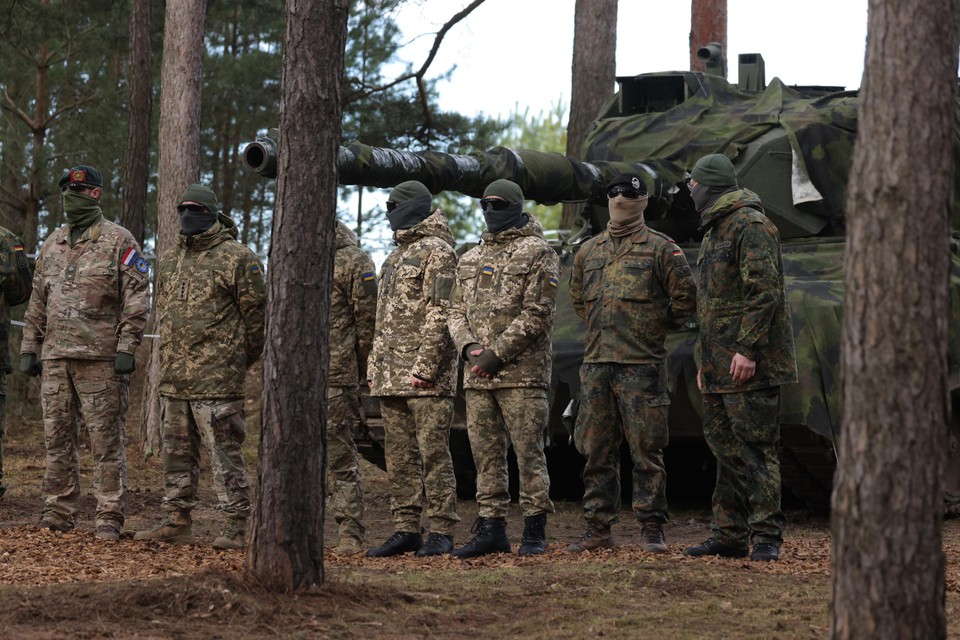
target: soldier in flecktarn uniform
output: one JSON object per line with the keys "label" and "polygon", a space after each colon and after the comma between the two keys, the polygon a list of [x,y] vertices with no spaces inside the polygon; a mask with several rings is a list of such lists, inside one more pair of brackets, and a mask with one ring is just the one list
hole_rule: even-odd
{"label": "soldier in flecktarn uniform", "polygon": [[[448,333],[447,321],[456,265],[455,242],[441,210],[431,212],[432,196],[422,183],[411,181],[399,184],[390,192],[387,214],[397,245],[381,267],[375,338],[369,364],[372,395],[379,396],[384,425],[387,468],[395,533],[381,545],[368,551],[370,557],[387,557],[413,551],[420,557],[446,554],[453,549],[453,533],[457,522],[456,483],[448,439],[454,414],[457,357]],[[429,535],[425,543],[421,534],[423,516],[429,519]]]}
{"label": "soldier in flecktarn uniform", "polygon": [[463,559],[512,550],[506,531],[506,517],[510,501],[507,459],[508,446],[512,443],[519,467],[520,505],[525,521],[518,555],[544,554],[547,515],[555,510],[548,493],[550,484],[544,451],[544,435],[549,415],[547,392],[551,376],[553,323],[559,282],[559,259],[554,249],[545,241],[541,224],[523,210],[523,192],[517,184],[501,178],[488,185],[480,202],[487,227],[480,244],[463,255],[458,266],[449,323],[450,332],[461,356],[467,361],[464,371],[468,433],[477,473],[478,519],[473,527],[475,537],[452,554]]}
{"label": "soldier in flecktarn uniform", "polygon": [[357,449],[353,436],[360,431],[359,385],[366,387],[368,358],[373,340],[377,303],[376,269],[372,260],[358,247],[357,238],[347,226],[337,220],[336,229],[333,286],[331,290],[327,414],[327,448],[328,470],[333,478],[333,511],[339,534],[337,553],[344,554],[360,552],[364,539],[364,496]]}
{"label": "soldier in flecktarn uniform", "polygon": [[662,451],[669,439],[667,412],[669,403],[666,385],[666,337],[668,330],[680,328],[695,312],[696,287],[691,270],[680,248],[669,238],[646,226],[643,214],[649,197],[640,175],[622,173],[607,185],[610,220],[606,230],[584,243],[576,252],[569,290],[574,309],[585,320],[585,353],[580,371],[581,399],[574,436],[577,448],[585,456],[583,504],[587,526],[586,534],[566,549],[573,553],[614,546],[610,528],[618,519],[621,505],[620,444],[625,438],[633,461],[632,509],[641,525],[645,551],[656,553],[668,552],[662,525],[667,521],[666,476]]}
{"label": "soldier in flecktarn uniform", "polygon": [[43,483],[44,506],[39,526],[58,532],[73,529],[80,494],[78,426],[77,418],[81,416],[87,428],[95,466],[96,538],[109,541],[118,540],[124,521],[126,474],[123,419],[129,400],[129,375],[135,368],[134,354],[140,343],[149,308],[148,265],[132,235],[122,227],[105,219],[99,206],[104,182],[98,170],[82,165],[66,171],[59,181],[67,223],[48,236],[39,253],[30,300],[24,318],[25,325],[20,354],[20,371],[32,376],[42,374],[41,395],[46,453],[46,468]]}
{"label": "soldier in flecktarn uniform", "polygon": [[156,287],[160,360],[159,391],[161,396],[163,420],[163,452],[166,519],[153,529],[136,533],[135,539],[185,544],[193,542],[191,510],[197,505],[201,440],[210,448],[215,481],[226,519],[221,535],[212,542],[215,549],[235,549],[244,547],[247,521],[250,509],[250,489],[241,447],[247,433],[243,409],[245,372],[260,356],[264,343],[264,317],[266,297],[263,266],[254,253],[236,240],[237,231],[233,221],[220,212],[219,200],[210,188],[196,183],[187,188],[179,200],[181,228],[176,245],[160,257]]}

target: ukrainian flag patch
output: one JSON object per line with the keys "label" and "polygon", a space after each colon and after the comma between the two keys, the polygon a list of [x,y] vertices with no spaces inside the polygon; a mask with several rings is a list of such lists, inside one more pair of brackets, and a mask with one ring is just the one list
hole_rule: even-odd
{"label": "ukrainian flag patch", "polygon": [[554,288],[558,287],[558,282],[559,284],[558,278],[554,276],[550,276],[548,279],[548,284]]}
{"label": "ukrainian flag patch", "polygon": [[494,269],[490,266],[484,266],[481,271],[482,276],[483,275],[492,276],[494,272]]}
{"label": "ukrainian flag patch", "polygon": [[375,274],[372,272],[366,272],[361,275],[361,278],[362,282],[366,283],[367,282],[371,282],[375,280]]}

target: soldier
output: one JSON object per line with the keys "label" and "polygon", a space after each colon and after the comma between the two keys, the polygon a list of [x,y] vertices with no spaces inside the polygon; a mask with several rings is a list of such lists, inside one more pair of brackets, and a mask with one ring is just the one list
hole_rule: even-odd
{"label": "soldier", "polygon": [[153,529],[137,532],[135,539],[188,545],[193,542],[191,510],[197,505],[201,439],[207,442],[215,472],[225,523],[220,535],[212,542],[215,549],[236,549],[244,547],[247,519],[250,509],[249,484],[241,447],[247,433],[243,409],[245,372],[260,356],[264,342],[265,283],[262,264],[252,251],[237,241],[236,225],[222,212],[215,193],[207,186],[192,184],[184,192],[178,204],[181,226],[176,245],[161,255],[156,283],[160,365],[159,382],[163,421],[164,508],[168,517]]}
{"label": "soldier", "polygon": [[80,491],[79,482],[78,415],[87,427],[95,466],[94,493],[97,500],[95,536],[100,540],[118,541],[124,521],[126,466],[123,419],[128,403],[129,374],[135,370],[135,351],[140,343],[149,307],[148,266],[134,237],[124,228],[105,219],[99,206],[104,184],[101,173],[92,167],[81,165],[65,172],[59,181],[67,223],[48,236],[39,253],[30,300],[24,318],[25,324],[20,356],[20,371],[32,376],[43,374],[41,392],[46,454],[46,468],[43,483],[44,506],[39,526],[55,531],[73,530]]}
{"label": "soldier", "polygon": [[22,244],[18,237],[5,228],[0,227],[0,288],[3,294],[0,300],[0,498],[4,495],[6,489],[2,481],[3,475],[3,452],[4,420],[6,397],[6,376],[14,371],[9,354],[9,308],[25,303],[29,299],[32,289],[32,273]]}
{"label": "soldier", "polygon": [[[446,325],[456,265],[455,242],[441,210],[431,212],[432,196],[424,185],[413,180],[399,184],[391,191],[386,212],[398,246],[389,255],[381,268],[375,337],[369,365],[372,395],[379,396],[385,431],[386,458],[395,533],[381,545],[368,551],[369,557],[386,557],[413,551],[420,557],[446,554],[453,549],[453,531],[459,519],[456,508],[456,484],[449,444],[449,433],[454,413],[453,399],[456,389],[456,356]],[[421,519],[424,512],[431,522],[426,543],[421,540]]]}
{"label": "soldier", "polygon": [[480,201],[487,228],[479,245],[463,255],[458,267],[449,325],[455,344],[467,363],[464,370],[468,433],[477,473],[478,519],[473,527],[474,539],[452,552],[455,557],[468,558],[496,552],[511,552],[505,521],[509,504],[507,454],[508,441],[514,446],[520,474],[520,506],[525,518],[519,556],[544,553],[547,514],[555,511],[549,496],[549,479],[543,447],[549,409],[547,391],[551,375],[552,333],[560,264],[554,249],[544,240],[542,228],[534,218],[523,211],[523,193],[518,185],[502,178],[489,184]]}
{"label": "soldier", "polygon": [[376,315],[377,295],[376,270],[373,262],[357,245],[357,238],[347,226],[337,220],[336,229],[334,271],[330,308],[329,364],[328,375],[328,428],[327,453],[330,472],[334,480],[334,517],[339,529],[338,554],[359,553],[364,537],[364,497],[357,450],[354,438],[360,426],[358,385],[366,387],[367,361],[372,345]]}
{"label": "soldier", "polygon": [[714,154],[701,158],[694,167],[689,183],[691,195],[701,218],[701,229],[705,232],[698,259],[698,309],[700,367],[697,380],[703,395],[704,436],[717,461],[717,478],[713,498],[712,537],[698,545],[689,547],[683,553],[692,556],[746,557],[749,541],[753,542],[750,560],[778,561],[784,520],[780,507],[781,485],[778,450],[780,434],[779,409],[780,386],[797,381],[791,317],[785,295],[781,249],[777,227],[764,215],[759,196],[738,186],[735,169],[726,155]]}
{"label": "soldier", "polygon": [[584,360],[580,370],[581,400],[575,431],[575,446],[587,458],[582,476],[585,488],[583,505],[588,528],[579,541],[566,547],[572,553],[614,546],[610,526],[618,520],[621,504],[619,450],[625,437],[633,460],[633,510],[641,526],[646,552],[667,553],[662,525],[667,521],[666,478],[662,449],[668,444],[666,369],[666,333],[681,326],[695,313],[696,287],[688,263],[677,245],[668,237],[646,227],[643,214],[649,199],[642,179],[636,174],[621,174],[607,184],[610,218],[607,230],[587,241],[576,253],[569,290],[574,309],[586,324]]}

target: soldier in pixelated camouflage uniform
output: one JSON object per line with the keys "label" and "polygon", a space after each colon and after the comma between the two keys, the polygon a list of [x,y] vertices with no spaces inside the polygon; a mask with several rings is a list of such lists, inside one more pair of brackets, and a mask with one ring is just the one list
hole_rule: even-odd
{"label": "soldier in pixelated camouflage uniform", "polygon": [[610,219],[606,230],[584,243],[575,255],[569,290],[575,311],[586,321],[585,350],[581,370],[581,397],[575,432],[575,445],[587,459],[582,476],[585,488],[583,504],[588,529],[579,541],[567,547],[570,553],[615,546],[609,528],[618,520],[621,504],[620,471],[620,444],[626,438],[633,462],[633,510],[642,527],[645,550],[657,553],[667,552],[662,525],[667,521],[666,476],[662,451],[669,439],[667,414],[669,403],[666,385],[666,332],[681,327],[695,312],[696,288],[689,265],[680,249],[670,238],[646,226],[643,213],[649,198],[641,176],[622,173],[607,185]]}
{"label": "soldier in pixelated camouflage uniform", "polygon": [[333,285],[331,292],[329,350],[327,422],[327,447],[328,469],[333,478],[333,514],[339,530],[338,554],[360,552],[365,530],[362,521],[364,513],[364,497],[357,448],[353,438],[360,428],[359,384],[366,387],[367,361],[373,340],[377,303],[376,269],[372,260],[358,247],[356,235],[345,225],[337,220],[336,228]]}
{"label": "soldier in pixelated camouflage uniform", "polygon": [[17,306],[28,301],[32,290],[32,274],[24,248],[19,238],[7,229],[0,227],[0,289],[2,293],[0,300],[0,498],[4,495],[6,488],[2,481],[4,475],[3,468],[3,441],[5,428],[4,421],[6,398],[6,376],[14,371],[9,353],[9,345],[10,307]]}
{"label": "soldier in pixelated camouflage uniform", "polygon": [[523,211],[524,196],[518,184],[500,179],[487,186],[480,202],[487,227],[480,244],[460,258],[449,323],[454,342],[467,364],[464,370],[468,433],[477,473],[478,519],[473,528],[475,537],[452,555],[465,558],[512,550],[506,532],[506,517],[509,504],[507,450],[511,442],[517,457],[520,479],[520,506],[525,518],[519,555],[544,553],[547,514],[555,510],[549,496],[549,479],[544,452],[544,433],[549,415],[547,392],[551,376],[553,322],[558,288],[559,261],[556,253],[544,239],[541,224]]}
{"label": "soldier in pixelated camouflage uniform", "polygon": [[[457,522],[456,484],[448,437],[453,420],[457,357],[446,326],[456,265],[455,242],[441,210],[431,212],[432,196],[424,185],[413,180],[399,184],[391,192],[386,211],[397,245],[381,267],[375,339],[369,365],[372,395],[379,396],[385,431],[386,458],[395,533],[381,545],[368,551],[368,557],[386,557],[413,551],[420,557],[447,554],[453,547],[453,532]],[[422,516],[429,519],[429,535],[425,543],[421,537]]]}
{"label": "soldier in pixelated camouflage uniform", "polygon": [[161,255],[156,283],[160,365],[159,388],[162,403],[164,484],[166,519],[153,529],[136,533],[135,539],[185,544],[193,542],[191,510],[197,505],[201,439],[209,446],[217,490],[226,519],[221,535],[212,542],[215,549],[243,548],[250,505],[250,489],[241,447],[247,434],[243,409],[245,372],[260,356],[264,343],[265,283],[262,263],[250,249],[238,242],[236,225],[222,213],[215,193],[208,187],[194,183],[185,190],[177,206],[182,227],[175,246]]}
{"label": "soldier in pixelated camouflage uniform", "polygon": [[717,461],[717,479],[713,497],[712,538],[686,549],[683,553],[693,556],[745,557],[752,541],[751,560],[778,560],[784,520],[780,506],[781,486],[778,444],[780,437],[779,402],[781,385],[798,381],[790,313],[784,290],[782,257],[778,229],[764,214],[758,195],[738,187],[735,169],[726,155],[712,154],[699,159],[691,173],[690,190],[705,232],[698,259],[698,308],[700,368],[697,380],[703,394],[704,436]]}
{"label": "soldier in pixelated camouflage uniform", "polygon": [[129,374],[135,370],[134,354],[141,340],[149,308],[148,267],[133,236],[126,229],[105,219],[99,206],[104,182],[97,169],[82,165],[66,171],[59,181],[67,224],[54,231],[43,244],[37,260],[32,293],[25,316],[19,369],[32,377],[42,373],[41,395],[46,453],[46,469],[43,482],[44,507],[39,526],[57,531],[72,530],[80,495],[78,417],[82,417],[88,431],[92,456],[95,463],[96,537],[103,540],[118,540],[124,521],[126,466],[123,419],[128,403]]}

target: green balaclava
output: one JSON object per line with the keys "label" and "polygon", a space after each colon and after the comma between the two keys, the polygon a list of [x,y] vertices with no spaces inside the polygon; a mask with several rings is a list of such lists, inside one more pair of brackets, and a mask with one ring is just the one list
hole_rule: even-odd
{"label": "green balaclava", "polygon": [[[183,193],[180,198],[178,207],[181,223],[181,234],[190,237],[200,234],[212,227],[218,218],[220,207],[216,194],[211,188],[200,184],[191,184]],[[201,205],[207,211],[194,211],[187,208],[186,202],[192,202]]]}
{"label": "green balaclava", "polygon": [[388,206],[387,217],[393,231],[405,230],[415,226],[430,216],[432,205],[432,195],[425,185],[418,181],[407,181],[397,185],[391,192],[389,196],[389,201],[397,204]]}
{"label": "green balaclava", "polygon": [[63,207],[72,235],[75,231],[79,235],[82,231],[90,226],[100,218],[102,214],[100,200],[87,194],[78,192],[71,189],[67,189],[62,192]]}
{"label": "green balaclava", "polygon": [[[507,229],[521,227],[526,223],[527,217],[523,211],[524,198],[521,188],[514,182],[504,179],[499,179],[486,186],[481,204],[488,231],[495,234]],[[495,209],[491,206],[484,206],[483,200],[491,196],[498,196],[506,201],[507,205],[500,209]]]}
{"label": "green balaclava", "polygon": [[691,176],[698,184],[690,190],[697,212],[703,213],[714,203],[719,196],[738,188],[736,172],[731,161],[724,154],[710,154],[699,159],[691,172]]}

